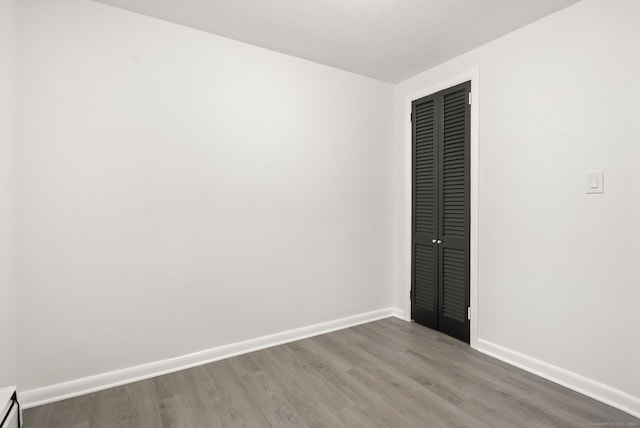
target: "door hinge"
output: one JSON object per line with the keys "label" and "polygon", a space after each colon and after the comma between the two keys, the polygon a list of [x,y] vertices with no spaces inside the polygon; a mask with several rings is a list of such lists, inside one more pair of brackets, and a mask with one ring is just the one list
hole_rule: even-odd
{"label": "door hinge", "polygon": [[470,106],[472,103],[472,94],[473,93],[469,92],[468,97],[468,102]]}
{"label": "door hinge", "polygon": [[468,320],[471,320],[471,309],[472,308],[468,307],[467,316]]}
{"label": "door hinge", "polygon": [[412,291],[410,288],[410,301],[412,301]]}
{"label": "door hinge", "polygon": [[413,122],[413,113],[410,113],[410,122]]}

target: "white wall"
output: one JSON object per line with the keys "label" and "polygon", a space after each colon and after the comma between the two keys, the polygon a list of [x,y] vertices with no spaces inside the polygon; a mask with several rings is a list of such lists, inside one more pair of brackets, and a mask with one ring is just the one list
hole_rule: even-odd
{"label": "white wall", "polygon": [[[640,162],[640,55],[640,3],[636,0],[587,0],[399,84],[396,89],[396,111],[398,115],[396,205],[401,208],[396,214],[396,302],[399,307],[409,310],[408,292],[410,283],[410,130],[404,107],[405,96],[474,68],[479,69],[479,248],[479,337],[484,346],[513,356],[523,354],[522,361],[538,361],[540,366],[577,380],[605,395],[608,386],[615,390],[607,397],[640,413],[640,352],[638,306],[640,299],[640,207],[638,166]],[[585,170],[604,169],[605,194],[585,195]]]}
{"label": "white wall", "polygon": [[85,0],[23,0],[21,107],[19,272],[20,276],[19,365],[21,387],[27,390],[373,310],[392,306],[391,190],[392,166],[389,162],[393,119],[393,89],[391,85]]}
{"label": "white wall", "polygon": [[17,8],[15,0],[0,0],[0,337],[2,341],[0,348],[0,385],[14,385],[16,381],[16,283],[15,260],[15,208],[14,175],[16,131],[15,122],[15,78],[17,66],[16,57]]}

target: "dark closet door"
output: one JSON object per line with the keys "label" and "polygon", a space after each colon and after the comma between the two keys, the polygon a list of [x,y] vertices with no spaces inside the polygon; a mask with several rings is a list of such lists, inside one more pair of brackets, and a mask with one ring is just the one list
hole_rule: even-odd
{"label": "dark closet door", "polygon": [[418,322],[469,343],[469,249],[470,227],[470,106],[469,101],[470,81],[413,102],[413,151],[414,155],[413,192],[412,317]]}
{"label": "dark closet door", "polygon": [[440,291],[440,331],[469,343],[469,322],[468,318],[469,296],[469,250],[470,228],[470,107],[469,103],[470,83],[466,83],[441,92],[441,116],[439,170],[440,183],[439,202],[441,219],[438,239],[442,242],[437,246],[440,258],[439,269]]}
{"label": "dark closet door", "polygon": [[437,162],[438,158],[438,107],[435,94],[413,102],[412,116],[413,138],[413,200],[412,275],[412,319],[433,329],[438,329],[438,260],[437,247],[434,240],[439,234],[439,211]]}

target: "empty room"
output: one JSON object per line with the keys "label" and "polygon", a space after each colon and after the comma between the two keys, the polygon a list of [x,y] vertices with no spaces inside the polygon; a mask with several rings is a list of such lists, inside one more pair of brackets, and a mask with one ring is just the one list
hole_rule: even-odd
{"label": "empty room", "polygon": [[640,87],[640,0],[0,0],[0,428],[197,427],[640,427]]}

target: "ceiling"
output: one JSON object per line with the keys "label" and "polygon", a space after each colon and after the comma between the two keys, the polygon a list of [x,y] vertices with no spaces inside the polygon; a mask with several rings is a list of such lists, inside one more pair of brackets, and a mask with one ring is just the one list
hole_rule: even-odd
{"label": "ceiling", "polygon": [[575,0],[178,0],[95,0],[111,5],[316,62],[393,83],[398,82],[579,1]]}

